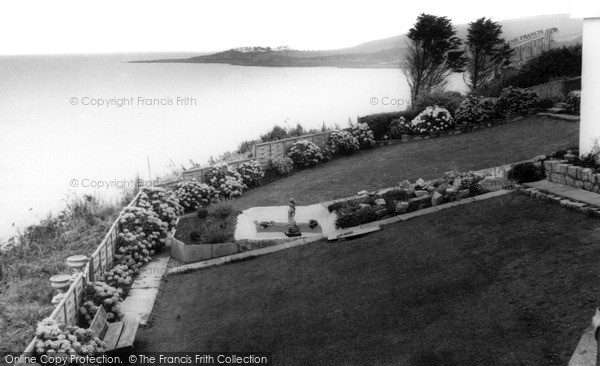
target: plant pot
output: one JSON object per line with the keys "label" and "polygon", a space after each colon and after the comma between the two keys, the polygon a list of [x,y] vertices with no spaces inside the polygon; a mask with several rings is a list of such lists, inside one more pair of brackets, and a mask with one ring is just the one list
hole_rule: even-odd
{"label": "plant pot", "polygon": [[57,295],[54,296],[52,300],[52,304],[57,304],[61,302],[65,298],[65,294],[70,286],[71,279],[71,275],[61,274],[50,277],[51,287],[58,291]]}

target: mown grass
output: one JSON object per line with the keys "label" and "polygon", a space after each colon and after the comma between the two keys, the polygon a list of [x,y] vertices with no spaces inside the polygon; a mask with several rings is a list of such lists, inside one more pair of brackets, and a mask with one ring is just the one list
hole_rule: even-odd
{"label": "mown grass", "polygon": [[108,231],[126,201],[132,199],[131,195],[127,195],[120,203],[110,203],[98,202],[93,196],[71,197],[63,213],[56,216],[49,216],[38,223],[25,228],[15,239],[15,244],[0,252],[0,352],[22,352],[33,337],[37,322],[50,314],[55,306],[50,303],[54,294],[48,278],[56,274],[69,272],[66,262],[67,257],[77,254],[91,255]]}
{"label": "mown grass", "polygon": [[582,332],[589,323],[595,306],[599,303],[597,259],[600,254],[598,220],[550,203],[512,194],[435,213],[386,227],[382,231],[351,241],[314,243],[231,265],[170,277],[162,288],[148,327],[140,330],[137,339],[139,352],[162,352],[192,350],[207,352],[270,352],[276,365],[399,365],[422,366],[451,365],[566,365]]}
{"label": "mown grass", "polygon": [[382,147],[364,151],[352,156],[339,158],[314,168],[299,171],[291,176],[273,182],[264,187],[250,190],[234,201],[236,207],[242,210],[256,206],[286,205],[290,197],[294,197],[299,205],[306,205],[351,196],[364,189],[371,190],[394,186],[404,179],[415,180],[419,178],[428,179],[440,178],[445,171],[455,170],[462,171],[477,170],[528,159],[541,154],[550,154],[557,150],[579,145],[579,123],[560,121],[542,117],[532,116],[517,122],[463,134]]}

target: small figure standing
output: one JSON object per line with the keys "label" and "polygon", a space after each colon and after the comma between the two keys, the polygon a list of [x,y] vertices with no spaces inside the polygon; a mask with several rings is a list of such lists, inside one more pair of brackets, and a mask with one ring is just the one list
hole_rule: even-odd
{"label": "small figure standing", "polygon": [[295,225],[296,222],[295,221],[294,216],[295,218],[296,209],[295,205],[296,203],[294,199],[292,197],[289,202],[288,217],[288,221],[290,225]]}

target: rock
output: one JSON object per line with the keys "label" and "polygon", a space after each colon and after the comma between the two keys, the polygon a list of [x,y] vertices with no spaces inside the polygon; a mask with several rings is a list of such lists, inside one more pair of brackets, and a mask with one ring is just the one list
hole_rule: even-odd
{"label": "rock", "polygon": [[503,180],[500,178],[492,176],[486,176],[485,178],[478,183],[482,188],[488,191],[496,191],[501,189],[503,185]]}
{"label": "rock", "polygon": [[386,208],[381,208],[383,209],[376,210],[375,213],[378,217],[382,217],[387,215],[388,213],[388,212]]}
{"label": "rock", "polygon": [[361,190],[363,191],[360,191],[356,194],[359,196],[364,196],[369,194],[369,192],[365,190]]}
{"label": "rock", "polygon": [[411,189],[412,187],[411,183],[407,180],[404,180],[399,183],[399,187],[406,190],[407,189]]}
{"label": "rock", "polygon": [[580,180],[575,180],[575,187],[581,189],[583,189],[584,185],[584,182]]}
{"label": "rock", "polygon": [[408,209],[409,207],[409,203],[404,201],[400,201],[402,202],[398,202],[396,206],[395,211],[397,214],[401,214],[405,213]]}
{"label": "rock", "polygon": [[457,195],[460,199],[469,197],[470,193],[469,189],[462,189],[464,190],[459,190]]}
{"label": "rock", "polygon": [[410,189],[405,189],[405,191],[408,195],[409,196],[413,196],[415,194],[415,190],[412,188],[408,188]]}
{"label": "rock", "polygon": [[459,179],[455,179],[453,183],[453,187],[460,188],[462,184],[462,179],[458,178]]}
{"label": "rock", "polygon": [[415,185],[420,186],[418,187],[424,188],[428,186],[428,183],[426,181],[421,178],[419,178],[415,183]]}
{"label": "rock", "polygon": [[436,192],[438,192],[443,195],[444,194],[445,194],[448,188],[449,187],[445,184],[441,184],[440,186],[436,188]]}
{"label": "rock", "polygon": [[386,206],[386,201],[382,198],[380,198],[375,200],[375,204],[378,206]]}
{"label": "rock", "polygon": [[410,206],[414,207],[414,209],[420,209],[428,207],[432,206],[431,205],[431,200],[429,196],[420,196],[422,197],[417,197],[410,200],[409,202]]}
{"label": "rock", "polygon": [[459,190],[455,187],[453,186],[451,187],[450,187],[445,190],[445,194],[450,195],[456,194],[458,191]]}
{"label": "rock", "polygon": [[593,187],[594,187],[592,183],[590,182],[584,182],[584,189],[588,191],[593,191]]}
{"label": "rock", "polygon": [[436,206],[442,203],[443,203],[443,195],[440,193],[436,191],[433,195],[431,199],[432,206]]}
{"label": "rock", "polygon": [[362,210],[362,208],[367,208],[372,207],[368,204],[363,203],[359,204],[359,206]]}
{"label": "rock", "polygon": [[415,197],[420,197],[429,196],[429,192],[425,190],[417,190],[413,193],[417,196]]}

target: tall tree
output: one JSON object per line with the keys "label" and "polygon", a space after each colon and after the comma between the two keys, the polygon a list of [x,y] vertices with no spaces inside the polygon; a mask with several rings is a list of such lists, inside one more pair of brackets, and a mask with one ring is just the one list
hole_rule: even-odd
{"label": "tall tree", "polygon": [[465,60],[465,72],[463,76],[468,87],[473,91],[492,79],[498,76],[502,70],[510,65],[510,60],[514,51],[502,37],[502,25],[484,17],[473,22],[469,23],[466,45]]}
{"label": "tall tree", "polygon": [[408,51],[402,62],[403,71],[407,77],[411,92],[411,100],[413,104],[419,95],[443,90],[447,84],[447,77],[453,72],[461,72],[464,64],[462,53],[459,48],[462,44],[461,40],[456,37],[456,31],[447,17],[442,17],[426,14],[420,14],[413,28],[408,31]]}

